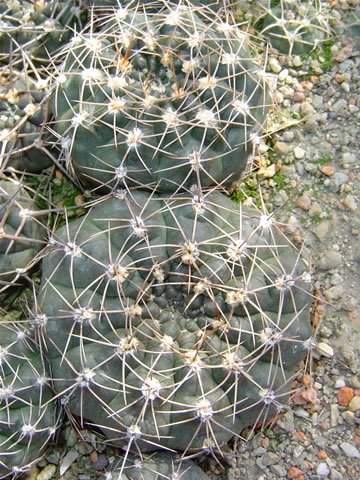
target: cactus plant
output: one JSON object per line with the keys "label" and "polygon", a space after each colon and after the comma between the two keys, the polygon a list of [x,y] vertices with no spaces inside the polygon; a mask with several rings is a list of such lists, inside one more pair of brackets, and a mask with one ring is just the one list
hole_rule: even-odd
{"label": "cactus plant", "polygon": [[290,55],[294,54],[296,55],[308,53],[315,48],[328,37],[330,32],[329,23],[323,14],[321,8],[321,2],[317,0],[312,0],[305,2],[293,0],[281,0],[280,3],[273,7],[270,0],[268,7],[263,7],[266,12],[261,21],[262,25],[261,34],[268,38],[271,47],[276,49],[281,53]]}
{"label": "cactus plant", "polygon": [[208,476],[194,463],[190,461],[181,461],[169,452],[160,452],[147,456],[141,456],[129,455],[127,459],[122,459],[115,461],[104,475],[104,480],[152,480],[156,479],[169,480],[207,480]]}
{"label": "cactus plant", "polygon": [[14,320],[2,313],[0,320],[0,479],[15,476],[26,471],[42,457],[46,445],[56,431],[58,421],[55,403],[51,401],[53,393],[49,385],[49,370],[45,360],[34,344],[29,333],[20,322]]}
{"label": "cactus plant", "polygon": [[75,37],[63,53],[64,61],[56,77],[52,108],[55,118],[54,124],[72,167],[84,182],[103,192],[129,186],[143,187],[156,185],[160,191],[171,192],[197,184],[198,188],[216,184],[227,184],[238,179],[245,168],[255,140],[263,131],[266,115],[270,102],[263,69],[259,64],[258,50],[248,34],[239,30],[230,17],[225,21],[203,8],[163,2],[162,10],[154,12],[146,5],[111,10],[99,20],[90,22],[89,27]]}
{"label": "cactus plant", "polygon": [[42,64],[54,63],[56,51],[68,41],[72,35],[72,30],[80,27],[82,20],[82,9],[75,0],[41,0],[27,1],[11,0],[1,3],[0,8],[0,62],[7,64],[10,60],[14,66],[23,60],[24,56],[33,62],[38,62]]}
{"label": "cactus plant", "polygon": [[299,363],[313,346],[309,316],[311,276],[304,261],[274,222],[271,216],[251,208],[236,208],[231,200],[217,192],[203,194],[195,191],[191,194],[168,198],[142,191],[120,191],[91,208],[85,216],[65,225],[52,236],[44,259],[41,285],[33,315],[34,325],[41,325],[53,370],[56,374],[54,388],[71,413],[79,418],[79,422],[101,428],[110,443],[129,449],[148,451],[163,448],[191,453],[198,450],[211,451],[241,432],[246,427],[268,420],[281,409],[290,392],[290,384]]}
{"label": "cactus plant", "polygon": [[3,173],[10,167],[13,169],[30,172],[38,172],[51,165],[51,145],[57,141],[44,126],[48,116],[46,104],[48,95],[46,81],[34,70],[37,75],[36,79],[26,72],[26,67],[22,72],[14,70],[10,67],[1,70],[0,97],[0,139],[1,143],[0,162],[0,168]]}
{"label": "cactus plant", "polygon": [[3,291],[10,286],[15,285],[16,282],[26,275],[39,259],[37,255],[45,245],[46,229],[42,222],[41,216],[38,214],[34,199],[27,194],[25,189],[19,181],[11,180],[0,180],[0,291]]}

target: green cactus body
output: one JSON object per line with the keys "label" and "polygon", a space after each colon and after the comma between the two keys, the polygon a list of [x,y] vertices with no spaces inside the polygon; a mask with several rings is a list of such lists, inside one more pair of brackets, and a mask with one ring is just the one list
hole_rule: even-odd
{"label": "green cactus body", "polygon": [[271,47],[277,49],[280,53],[292,55],[297,55],[309,53],[328,37],[329,33],[329,25],[328,21],[322,14],[318,6],[319,2],[311,0],[305,4],[301,2],[282,0],[278,6],[265,8],[267,14],[263,18],[263,23],[261,33],[269,39]]}
{"label": "green cactus body", "polygon": [[194,463],[190,461],[182,461],[178,459],[172,454],[168,452],[160,452],[147,456],[138,457],[131,455],[125,459],[121,459],[116,462],[111,467],[104,476],[104,480],[152,480],[156,479],[171,480],[207,480],[209,477]]}
{"label": "green cactus body", "polygon": [[265,422],[281,409],[289,394],[291,381],[299,363],[313,346],[309,316],[311,278],[304,262],[270,217],[252,208],[235,209],[233,202],[219,193],[185,195],[167,198],[140,191],[120,192],[90,209],[87,215],[68,224],[54,234],[43,262],[43,273],[34,318],[46,319],[46,346],[55,375],[54,387],[72,414],[78,416],[80,421],[100,428],[112,444],[149,451],[161,448],[190,452],[199,450],[210,451],[259,421]]}
{"label": "green cactus body", "polygon": [[81,24],[82,12],[76,0],[35,0],[30,2],[21,0],[10,0],[3,3],[0,7],[0,62],[7,64],[10,59],[13,66],[22,61],[25,56],[31,61],[45,64],[54,63],[54,54],[69,40],[72,35],[71,29],[78,29]]}
{"label": "green cactus body", "polygon": [[34,344],[28,333],[20,324],[3,317],[0,320],[0,478],[5,478],[25,472],[39,460],[43,454],[46,445],[56,431],[57,421],[55,403],[51,402],[53,393],[49,385],[49,373],[46,363]]}
{"label": "green cactus body", "polygon": [[263,73],[256,57],[257,51],[248,34],[227,22],[199,8],[167,4],[158,12],[154,13],[145,6],[133,8],[121,8],[106,15],[75,38],[64,53],[65,59],[56,81],[52,107],[55,116],[54,127],[61,137],[72,167],[85,183],[104,192],[119,188],[157,186],[159,191],[171,192],[197,184],[198,188],[216,184],[226,184],[238,179],[244,170],[258,135],[262,134],[266,115],[270,102]]}
{"label": "green cactus body", "polygon": [[1,155],[1,170],[4,171],[8,168],[31,172],[38,172],[51,165],[50,149],[52,144],[56,144],[56,139],[45,129],[44,124],[47,119],[47,91],[46,82],[39,77],[36,81],[25,73],[11,70],[7,72],[2,71],[0,90],[0,140],[2,144]]}
{"label": "green cactus body", "polygon": [[0,180],[0,292],[14,284],[34,266],[38,259],[37,255],[41,249],[46,245],[45,241],[46,229],[41,222],[41,217],[36,215],[37,209],[34,205],[34,201],[26,192],[19,182],[4,180]]}

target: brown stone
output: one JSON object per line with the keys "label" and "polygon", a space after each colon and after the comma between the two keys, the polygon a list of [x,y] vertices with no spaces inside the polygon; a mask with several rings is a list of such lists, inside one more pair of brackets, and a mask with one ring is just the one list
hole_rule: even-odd
{"label": "brown stone", "polygon": [[290,479],[296,479],[300,480],[302,475],[302,478],[304,473],[300,468],[294,466],[292,467],[290,467],[287,473],[287,478]]}
{"label": "brown stone", "polygon": [[294,102],[303,102],[305,100],[305,96],[303,92],[295,92],[293,98]]}
{"label": "brown stone", "polygon": [[264,437],[262,440],[261,445],[264,448],[268,448],[269,446],[270,441],[268,437]]}
{"label": "brown stone", "polygon": [[294,432],[293,436],[299,438],[302,443],[306,443],[308,440],[304,432],[300,431],[298,431]]}
{"label": "brown stone", "polygon": [[296,205],[303,210],[308,211],[306,210],[310,210],[311,206],[311,199],[309,196],[305,195],[302,195],[298,197],[296,201]]}
{"label": "brown stone", "polygon": [[319,459],[326,459],[328,457],[326,452],[324,450],[320,450],[318,453],[318,455],[317,455]]}
{"label": "brown stone", "polygon": [[333,176],[335,172],[335,167],[330,165],[326,165],[321,168],[321,172],[325,175],[329,177],[329,176]]}
{"label": "brown stone", "polygon": [[340,406],[348,406],[350,402],[354,396],[354,392],[352,388],[348,387],[344,387],[340,388],[338,393],[337,395],[337,399]]}

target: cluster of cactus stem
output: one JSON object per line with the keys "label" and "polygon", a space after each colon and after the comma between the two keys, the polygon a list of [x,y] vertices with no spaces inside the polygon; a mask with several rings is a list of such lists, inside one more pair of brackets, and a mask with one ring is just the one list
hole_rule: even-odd
{"label": "cluster of cactus stem", "polygon": [[329,21],[322,8],[322,4],[320,0],[282,0],[273,7],[273,0],[268,0],[265,5],[261,5],[260,9],[262,12],[259,22],[261,25],[260,34],[267,38],[272,48],[277,49],[280,53],[288,55],[297,55],[308,54],[329,37],[330,31]]}
{"label": "cluster of cactus stem", "polygon": [[[236,204],[226,195],[228,186],[245,174],[260,138],[265,135],[267,115],[272,103],[266,72],[267,48],[248,33],[246,23],[238,24],[225,2],[139,2],[54,0],[10,1],[0,7],[0,140],[0,295],[7,300],[26,287],[20,319],[14,320],[4,311],[0,313],[0,478],[14,477],[36,464],[56,430],[62,410],[81,428],[96,428],[107,444],[123,450],[123,456],[104,473],[105,479],[203,479],[207,477],[190,459],[201,454],[221,454],[221,447],[249,427],[252,432],[282,412],[292,392],[292,384],[315,345],[310,320],[312,276],[307,262],[264,206]],[[51,184],[55,176],[64,176],[83,191],[82,215],[52,202]],[[263,29],[277,36],[264,18]],[[268,8],[267,14],[277,15],[276,10]],[[310,43],[301,36],[300,44]]]}

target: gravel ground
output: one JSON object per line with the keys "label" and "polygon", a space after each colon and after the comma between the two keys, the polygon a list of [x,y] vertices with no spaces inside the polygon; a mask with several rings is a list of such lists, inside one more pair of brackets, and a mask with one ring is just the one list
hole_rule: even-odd
{"label": "gravel ground", "polygon": [[[360,38],[353,37],[347,26],[359,5],[357,0],[342,2],[336,0],[331,2],[337,38],[326,47],[326,59],[323,53],[307,59],[295,57],[291,59],[271,53],[269,67],[277,78],[276,98],[278,106],[274,120],[276,133],[271,135],[258,161],[264,166],[262,175],[252,175],[261,181],[264,200],[275,210],[277,220],[283,223],[295,242],[311,255],[316,289],[312,319],[317,332],[318,347],[313,355],[311,367],[305,375],[299,375],[294,386],[303,386],[302,392],[296,396],[271,428],[266,428],[247,442],[239,440],[228,446],[219,462],[212,458],[200,458],[199,462],[212,479],[261,480],[285,478],[301,480],[360,479],[360,313],[359,287],[360,281],[360,160]],[[84,442],[69,425],[60,434],[58,445],[50,449],[44,460],[27,475],[26,479],[42,480],[60,478],[66,480],[104,478],[101,471],[117,452],[100,446],[94,434],[83,431]],[[276,175],[270,164],[276,165]]]}

